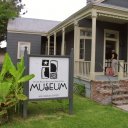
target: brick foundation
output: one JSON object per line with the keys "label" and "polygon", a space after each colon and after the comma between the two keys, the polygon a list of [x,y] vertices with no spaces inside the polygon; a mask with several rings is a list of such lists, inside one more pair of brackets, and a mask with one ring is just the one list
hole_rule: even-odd
{"label": "brick foundation", "polygon": [[92,81],[91,84],[91,97],[94,101],[99,102],[102,104],[111,104],[113,101],[113,103],[115,102],[117,104],[124,104],[128,103],[128,80],[126,81],[127,80],[123,80],[119,81],[110,81],[112,82],[106,81]]}

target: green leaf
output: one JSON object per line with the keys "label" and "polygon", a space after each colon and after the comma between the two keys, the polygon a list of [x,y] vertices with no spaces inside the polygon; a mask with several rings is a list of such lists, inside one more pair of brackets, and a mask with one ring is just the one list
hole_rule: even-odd
{"label": "green leaf", "polygon": [[24,58],[22,57],[20,61],[20,62],[17,63],[17,68],[18,70],[22,70],[22,69],[24,66]]}
{"label": "green leaf", "polygon": [[6,98],[10,91],[11,83],[7,82],[2,82],[4,83],[0,83],[0,102],[4,102],[6,99]]}
{"label": "green leaf", "polygon": [[18,64],[17,62],[17,66],[18,74],[17,79],[20,79],[23,74],[25,69],[24,63],[24,59],[23,56]]}
{"label": "green leaf", "polygon": [[7,112],[7,110],[4,110],[0,111],[0,116],[6,114]]}
{"label": "green leaf", "polygon": [[18,100],[27,100],[27,96],[26,96],[23,94],[18,94],[17,96]]}
{"label": "green leaf", "polygon": [[30,80],[36,76],[33,74],[30,75],[27,75],[23,77],[19,80],[18,79],[18,83],[22,83]]}
{"label": "green leaf", "polygon": [[12,61],[8,53],[5,54],[5,55],[3,64],[2,69],[0,76],[0,80],[3,80],[4,75],[8,72],[9,72],[14,76],[18,76],[14,73],[16,73],[16,69],[13,63],[12,62]]}
{"label": "green leaf", "polygon": [[3,80],[4,76],[8,70],[7,66],[6,62],[7,63],[8,56],[6,52],[4,59],[1,72],[0,75],[0,81]]}

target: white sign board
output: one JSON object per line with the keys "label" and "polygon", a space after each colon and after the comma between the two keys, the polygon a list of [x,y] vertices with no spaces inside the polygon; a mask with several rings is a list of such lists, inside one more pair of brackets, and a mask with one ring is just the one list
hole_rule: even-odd
{"label": "white sign board", "polygon": [[30,57],[29,64],[29,74],[34,74],[35,76],[33,79],[29,81],[29,99],[46,99],[51,98],[49,99],[56,98],[63,98],[68,97],[69,85],[69,58],[45,57]]}

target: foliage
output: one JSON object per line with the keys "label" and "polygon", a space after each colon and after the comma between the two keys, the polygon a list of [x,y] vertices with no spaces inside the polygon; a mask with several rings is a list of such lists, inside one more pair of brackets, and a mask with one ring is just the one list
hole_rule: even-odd
{"label": "foliage", "polygon": [[77,94],[82,95],[80,96],[85,96],[85,86],[81,84],[74,84],[74,93]]}
{"label": "foliage", "polygon": [[24,60],[23,58],[17,63],[17,67],[15,67],[15,66],[12,62],[10,57],[8,53],[6,53],[2,68],[2,70],[0,74],[0,115],[2,115],[2,114],[7,112],[7,109],[15,105],[21,100],[26,100],[27,98],[23,93],[23,86],[22,82],[23,83],[33,78],[34,76],[33,74],[24,76],[24,72],[25,68],[24,64]]}
{"label": "foliage", "polygon": [[18,17],[21,11],[24,7],[24,5],[23,5],[21,0],[0,0],[0,41],[5,39],[6,35],[7,28],[7,24],[9,19],[14,19],[12,18]]}

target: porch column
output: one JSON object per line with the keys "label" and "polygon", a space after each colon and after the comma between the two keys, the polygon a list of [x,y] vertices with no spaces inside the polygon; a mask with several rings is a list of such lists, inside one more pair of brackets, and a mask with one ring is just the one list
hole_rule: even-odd
{"label": "porch column", "polygon": [[54,55],[56,55],[56,33],[54,33]]}
{"label": "porch column", "polygon": [[92,39],[91,52],[91,61],[90,74],[91,79],[94,80],[95,78],[95,59],[96,45],[96,22],[97,14],[96,10],[92,10]]}
{"label": "porch column", "polygon": [[118,76],[118,79],[121,80],[124,76],[123,77],[124,73],[124,60],[121,60],[119,61],[120,65]]}
{"label": "porch column", "polygon": [[128,22],[127,24],[127,63],[128,61]]}
{"label": "porch column", "polygon": [[79,49],[80,51],[79,46],[79,26],[78,21],[74,21],[74,57],[77,61],[79,58]]}
{"label": "porch column", "polygon": [[62,40],[61,51],[61,55],[65,55],[65,28],[63,28],[62,31]]}
{"label": "porch column", "polygon": [[48,56],[50,53],[50,36],[47,36],[48,42]]}
{"label": "porch column", "polygon": [[79,52],[80,50],[79,45],[80,47],[79,42],[79,25],[77,20],[75,20],[74,23],[74,74],[75,76],[79,76],[79,55],[80,53]]}

